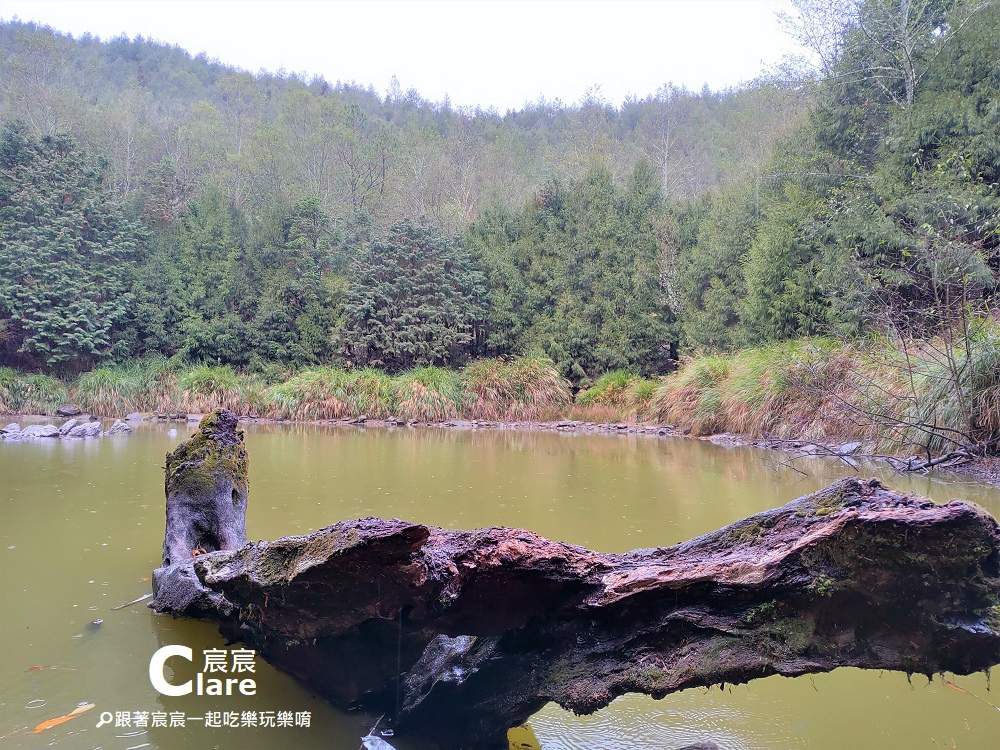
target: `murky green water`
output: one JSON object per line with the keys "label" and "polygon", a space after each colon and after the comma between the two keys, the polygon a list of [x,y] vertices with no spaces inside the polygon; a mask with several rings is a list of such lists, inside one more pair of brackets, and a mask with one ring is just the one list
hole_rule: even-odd
{"label": "murky green water", "polygon": [[[149,591],[148,575],[159,562],[163,531],[162,457],[193,429],[144,426],[132,436],[89,441],[0,443],[0,749],[54,747],[110,750],[204,748],[357,748],[367,720],[337,712],[258,659],[256,697],[162,697],[150,685],[147,662],[160,645],[185,644],[199,651],[225,645],[211,625],[155,616],[141,605],[115,612],[109,608]],[[804,494],[851,470],[828,459],[796,460],[797,472],[781,465],[788,457],[746,449],[725,449],[697,441],[641,437],[275,426],[251,426],[246,430],[252,470],[247,534],[254,540],[306,532],[339,520],[372,515],[393,516],[456,529],[500,524],[525,527],[552,538],[607,551],[673,544]],[[669,749],[710,739],[726,750],[859,747],[997,750],[1000,713],[986,702],[1000,703],[982,675],[954,680],[971,695],[942,684],[892,673],[839,670],[834,673],[794,679],[771,678],[723,691],[687,691],[660,701],[629,695],[592,717],[574,717],[550,705],[531,721],[545,750]],[[973,500],[1000,516],[1000,491],[974,483],[885,476],[889,485],[944,501],[957,497]],[[203,727],[206,711],[310,712],[310,727]],[[95,727],[104,712],[185,713],[187,727]],[[41,722],[69,713],[82,701],[96,708],[35,735],[28,732]],[[400,750],[419,748],[400,735],[391,740]]]}

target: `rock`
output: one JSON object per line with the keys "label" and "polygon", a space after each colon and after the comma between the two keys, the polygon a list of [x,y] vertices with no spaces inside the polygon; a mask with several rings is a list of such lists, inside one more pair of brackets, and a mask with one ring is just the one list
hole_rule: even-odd
{"label": "rock", "polygon": [[705,742],[699,742],[687,745],[677,749],[678,750],[720,750],[719,745],[710,741]]}
{"label": "rock", "polygon": [[[1000,623],[994,613],[1000,582],[1000,526],[985,510],[957,501],[944,505],[887,490],[875,480],[845,479],[821,491],[673,547],[609,554],[551,541],[527,530],[505,528],[453,531],[395,519],[344,521],[306,535],[244,545],[246,456],[234,414],[219,411],[203,420],[198,434],[167,457],[165,565],[154,573],[155,610],[216,619],[227,639],[243,642],[339,706],[386,714],[394,728],[429,738],[444,749],[506,747],[506,733],[551,700],[572,712],[592,713],[628,691],[661,697],[685,688],[746,681],[773,674],[798,675],[848,666],[922,673],[983,671],[1000,662]],[[210,554],[184,558],[200,546]]]}
{"label": "rock", "polygon": [[20,433],[23,438],[45,438],[60,437],[60,432],[59,428],[51,424],[35,424],[26,426]]}
{"label": "rock", "polygon": [[0,433],[12,434],[21,432],[21,426],[17,423],[10,423],[0,429]]}
{"label": "rock", "polygon": [[848,456],[853,454],[862,448],[862,442],[849,442],[841,445],[837,451],[839,456]]}
{"label": "rock", "polygon": [[61,425],[59,429],[62,436],[66,435],[78,424],[79,420],[75,419],[69,419],[62,425]]}
{"label": "rock", "polygon": [[188,415],[186,412],[174,411],[169,414],[169,419],[172,421],[177,421],[188,422]]}
{"label": "rock", "polygon": [[128,422],[137,423],[145,421],[148,417],[142,413],[134,412],[129,414],[124,418]]}
{"label": "rock", "polygon": [[85,438],[98,437],[102,435],[102,427],[100,421],[93,421],[81,424],[74,427],[64,436],[68,438]]}
{"label": "rock", "polygon": [[81,415],[83,413],[81,407],[71,404],[60,405],[56,410],[56,415],[63,417],[72,417]]}
{"label": "rock", "polygon": [[127,435],[132,433],[132,428],[126,423],[120,420],[116,420],[112,426],[105,434],[109,436],[123,434]]}

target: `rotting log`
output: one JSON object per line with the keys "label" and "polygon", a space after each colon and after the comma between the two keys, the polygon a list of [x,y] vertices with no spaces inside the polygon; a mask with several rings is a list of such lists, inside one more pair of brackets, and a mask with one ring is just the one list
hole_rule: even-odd
{"label": "rotting log", "polygon": [[[341,707],[360,707],[392,717],[395,729],[425,736],[442,748],[505,747],[505,733],[551,700],[576,713],[591,713],[628,691],[660,697],[685,688],[742,682],[774,674],[801,675],[847,666],[921,673],[973,673],[1000,663],[1000,529],[995,519],[977,506],[957,501],[944,505],[886,490],[878,481],[851,479],[680,545],[610,555],[552,541],[526,530],[504,528],[452,531],[398,520],[368,519],[342,522],[315,532],[208,554],[157,571],[169,584],[151,605],[163,612],[216,618],[224,635],[254,647],[269,660]],[[178,566],[192,573],[182,579],[168,573]],[[175,595],[178,579],[188,594]]]}

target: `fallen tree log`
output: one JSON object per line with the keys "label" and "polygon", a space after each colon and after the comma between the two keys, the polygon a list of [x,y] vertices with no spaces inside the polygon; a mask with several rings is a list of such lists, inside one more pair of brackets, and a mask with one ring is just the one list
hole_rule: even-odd
{"label": "fallen tree log", "polygon": [[[154,606],[158,611],[216,619],[224,635],[245,643],[341,707],[361,707],[391,717],[394,728],[425,736],[443,748],[504,747],[507,728],[522,723],[549,700],[578,713],[593,712],[623,693],[640,692],[657,698],[687,688],[745,681],[774,674],[797,675],[848,666],[926,674],[981,672],[1000,662],[1000,529],[995,519],[977,506],[957,501],[944,505],[892,492],[874,480],[845,479],[821,491],[677,546],[608,555],[548,540],[529,531],[505,528],[453,531],[392,519],[345,521],[310,534],[254,543],[178,561],[173,555],[154,574]],[[199,495],[207,508],[234,499],[232,487],[246,487],[246,462],[218,460],[208,470],[178,448],[187,464],[168,458],[167,506],[172,486],[185,487],[184,471],[199,471]],[[195,440],[212,441],[239,456],[243,437],[224,413],[205,418]],[[215,529],[213,539],[239,539],[242,529]],[[172,528],[168,512],[167,538],[196,538]],[[240,514],[228,514],[225,522],[241,524]]]}

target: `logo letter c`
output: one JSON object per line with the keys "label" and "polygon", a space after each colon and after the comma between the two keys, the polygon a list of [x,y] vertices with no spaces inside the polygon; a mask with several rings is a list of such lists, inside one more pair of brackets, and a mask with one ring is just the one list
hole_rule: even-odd
{"label": "logo letter c", "polygon": [[152,656],[149,666],[149,675],[152,686],[161,694],[171,696],[180,696],[190,694],[192,690],[192,684],[190,680],[180,685],[173,685],[164,678],[164,668],[166,660],[172,656],[179,656],[192,662],[192,649],[188,647],[179,645],[169,645],[160,648]]}

